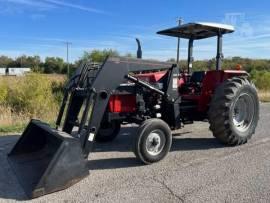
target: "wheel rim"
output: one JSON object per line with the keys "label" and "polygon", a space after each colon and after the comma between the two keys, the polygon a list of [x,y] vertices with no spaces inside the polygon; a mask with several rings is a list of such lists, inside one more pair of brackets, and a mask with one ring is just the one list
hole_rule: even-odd
{"label": "wheel rim", "polygon": [[160,130],[153,130],[148,136],[146,140],[146,150],[150,155],[155,156],[159,154],[160,154],[163,149],[165,145],[165,137],[164,133]]}
{"label": "wheel rim", "polygon": [[234,105],[233,110],[233,121],[234,125],[238,131],[243,132],[244,132],[249,129],[250,126],[253,121],[255,109],[255,103],[251,95],[250,95],[246,93],[242,93],[237,99]]}

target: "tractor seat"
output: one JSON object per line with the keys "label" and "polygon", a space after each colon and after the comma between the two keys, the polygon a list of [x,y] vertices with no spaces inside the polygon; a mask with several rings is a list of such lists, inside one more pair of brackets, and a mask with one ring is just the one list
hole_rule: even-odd
{"label": "tractor seat", "polygon": [[202,83],[203,80],[206,74],[206,72],[204,71],[196,71],[198,72],[193,72],[193,74],[192,74],[190,79],[190,83],[196,83],[194,84]]}
{"label": "tractor seat", "polygon": [[206,74],[206,72],[204,71],[196,71],[198,72],[193,72],[189,80],[186,84],[182,85],[180,89],[179,90],[180,94],[189,94],[187,95],[194,94],[199,95],[201,92],[202,83],[204,78]]}

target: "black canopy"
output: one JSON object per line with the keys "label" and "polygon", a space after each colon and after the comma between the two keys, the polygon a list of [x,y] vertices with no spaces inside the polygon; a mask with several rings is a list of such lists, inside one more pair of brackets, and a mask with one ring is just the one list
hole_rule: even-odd
{"label": "black canopy", "polygon": [[234,27],[230,25],[221,24],[215,23],[203,23],[200,22],[196,23],[190,23],[167,29],[157,32],[157,34],[165,35],[170,36],[183,38],[188,39],[192,39],[197,40],[216,36],[221,34],[225,34],[234,32]]}

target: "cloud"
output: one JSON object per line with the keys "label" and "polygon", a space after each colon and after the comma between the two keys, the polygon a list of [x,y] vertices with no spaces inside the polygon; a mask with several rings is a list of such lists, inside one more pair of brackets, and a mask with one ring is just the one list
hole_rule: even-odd
{"label": "cloud", "polygon": [[53,5],[62,6],[69,8],[76,9],[88,12],[96,13],[101,14],[105,14],[106,12],[102,10],[97,9],[85,6],[73,3],[66,2],[57,0],[42,0],[45,2],[49,3]]}
{"label": "cloud", "polygon": [[42,12],[54,9],[57,7],[55,5],[49,4],[45,2],[41,2],[36,0],[0,0],[0,14],[5,15],[15,15],[29,13],[32,11],[37,12]]}
{"label": "cloud", "polygon": [[71,3],[67,1],[51,0],[0,0],[0,2],[3,2],[3,5],[1,5],[0,12],[3,13],[20,13],[27,9],[50,10],[55,9],[67,8],[79,10],[91,13],[102,14],[107,14],[105,11],[87,6],[82,5],[74,3]]}
{"label": "cloud", "polygon": [[56,6],[52,4],[36,0],[0,0],[1,2],[5,2],[7,4],[15,4],[28,7],[33,7],[41,9],[51,9],[56,8]]}

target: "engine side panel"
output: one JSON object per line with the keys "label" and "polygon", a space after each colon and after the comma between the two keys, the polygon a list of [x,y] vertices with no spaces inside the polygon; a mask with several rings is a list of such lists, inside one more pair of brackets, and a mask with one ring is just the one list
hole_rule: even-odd
{"label": "engine side panel", "polygon": [[122,94],[118,95],[113,95],[110,97],[109,104],[109,112],[116,113],[132,113],[136,111],[136,95],[130,94]]}

